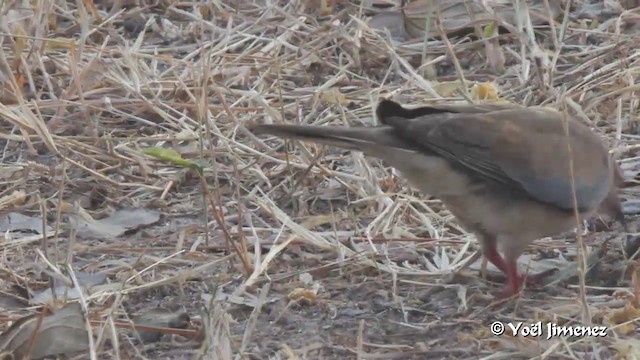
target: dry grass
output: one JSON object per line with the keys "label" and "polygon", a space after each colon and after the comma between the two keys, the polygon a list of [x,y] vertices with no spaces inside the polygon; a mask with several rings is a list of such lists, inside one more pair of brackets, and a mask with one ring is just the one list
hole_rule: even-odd
{"label": "dry grass", "polygon": [[[561,12],[552,25],[534,26],[527,8],[514,9],[518,21],[503,18],[497,23],[509,29],[494,35],[479,23],[468,32],[447,33],[447,23],[436,15],[419,18],[446,36],[403,41],[404,31],[375,32],[365,20],[375,12],[367,5],[343,0],[334,5],[321,1],[211,1],[191,2],[159,1],[145,9],[129,5],[134,1],[43,1],[34,6],[28,1],[3,1],[0,6],[0,105],[2,158],[0,197],[4,208],[40,219],[47,235],[6,233],[0,241],[1,330],[7,330],[10,321],[38,311],[40,302],[8,306],[7,295],[35,296],[62,279],[76,278],[77,297],[90,317],[95,342],[79,358],[315,359],[320,358],[567,358],[640,356],[635,325],[639,314],[640,284],[623,273],[620,230],[586,234],[586,249],[593,249],[604,238],[614,238],[595,278],[580,287],[575,281],[538,290],[528,289],[519,301],[495,302],[486,293],[502,284],[480,278],[475,270],[451,278],[478,250],[473,236],[462,230],[441,203],[413,190],[386,165],[357,153],[270,138],[257,138],[245,128],[252,122],[356,125],[373,123],[373,107],[381,96],[416,104],[439,98],[444,80],[488,81],[500,88],[499,97],[522,104],[555,106],[581,116],[609,139],[627,174],[635,171],[640,63],[639,38],[634,35],[639,12],[598,13],[603,18],[577,20]],[[609,326],[608,337],[535,338],[495,337],[488,332],[493,320],[582,324],[584,320]],[[121,208],[159,209],[162,220],[119,236],[99,239],[81,234],[72,220],[84,214],[100,219]],[[166,335],[159,341],[140,345],[128,330],[135,316],[157,307],[191,317],[185,324],[150,322]],[[540,240],[530,250],[530,266],[563,266],[580,252],[570,233],[562,237]],[[203,174],[170,161],[160,161],[142,151],[151,147],[174,149],[184,158],[206,163]],[[574,14],[588,12],[591,6],[574,0]],[[91,272],[104,276],[94,283],[80,279]],[[552,0],[535,3],[544,11]],[[448,100],[463,101],[464,93]]]}

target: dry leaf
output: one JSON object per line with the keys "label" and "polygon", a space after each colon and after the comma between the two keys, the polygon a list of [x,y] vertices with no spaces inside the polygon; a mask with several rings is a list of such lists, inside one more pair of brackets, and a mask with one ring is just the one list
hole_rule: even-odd
{"label": "dry leaf", "polygon": [[500,100],[498,97],[498,89],[493,84],[489,83],[479,83],[472,86],[470,91],[470,95],[473,100]]}
{"label": "dry leaf", "polygon": [[317,299],[317,294],[314,290],[310,289],[301,288],[297,288],[293,290],[288,294],[288,299],[300,303],[306,302],[308,304],[314,304]]}
{"label": "dry leaf", "polygon": [[70,50],[76,47],[76,42],[71,39],[64,38],[60,37],[52,38],[44,40],[44,48],[46,51],[61,50]]}
{"label": "dry leaf", "polygon": [[[27,197],[25,191],[21,190],[17,190],[12,193],[8,195],[4,196],[0,198],[0,209],[5,209],[10,206],[19,205],[24,205]],[[0,179],[7,179],[12,177],[11,175],[16,173],[21,174],[24,169],[19,166],[13,167],[7,166],[3,166],[2,171],[2,175],[0,175]],[[7,175],[7,178],[3,177]]]}
{"label": "dry leaf", "polygon": [[331,88],[331,89],[321,92],[319,96],[321,100],[331,104],[334,104],[343,106],[347,106],[350,102],[340,91],[339,89],[335,88]]}
{"label": "dry leaf", "polygon": [[[472,100],[500,100],[498,96],[498,89],[491,83],[476,83],[470,86],[471,82],[466,82],[468,87],[470,84],[469,95]],[[434,86],[435,91],[444,98],[459,97],[458,92],[464,91],[464,86],[459,80],[454,81],[435,83]]]}
{"label": "dry leaf", "polygon": [[77,215],[72,216],[70,220],[71,225],[75,227],[77,236],[81,238],[87,238],[110,239],[120,236],[128,232],[135,231],[142,227],[150,225],[156,222],[160,219],[160,212],[155,210],[145,209],[124,209],[117,211],[109,217],[101,220],[95,220],[89,219],[85,216]]}
{"label": "dry leaf", "polygon": [[25,308],[29,306],[28,302],[22,298],[15,295],[2,292],[0,292],[0,308],[2,311],[12,309],[21,309]]}
{"label": "dry leaf", "polygon": [[[425,26],[427,16],[432,18],[431,24],[435,24],[436,17],[440,17],[443,31],[448,34],[464,30],[473,31],[476,24],[483,26],[497,20],[496,13],[502,19],[512,25],[516,24],[516,14],[512,0],[490,0],[484,1],[452,0],[445,1],[419,0],[410,2],[404,7],[405,26],[407,33],[413,38],[420,38],[424,36]],[[535,26],[547,23],[549,18],[547,10],[543,0],[531,0],[527,2],[531,23]],[[556,19],[563,14],[561,1],[549,1],[552,18]],[[428,36],[432,37],[441,36],[433,25]],[[470,16],[469,11],[473,12]]]}
{"label": "dry leaf", "polygon": [[616,339],[612,346],[618,353],[618,359],[625,360],[635,360],[640,359],[640,341],[636,339],[630,338],[632,339]]}
{"label": "dry leaf", "polygon": [[225,86],[231,87],[240,85],[241,86],[247,86],[250,82],[251,77],[253,68],[249,66],[234,66],[230,67],[224,67],[220,69],[213,71],[212,74],[215,78],[225,84]]}
{"label": "dry leaf", "polygon": [[333,9],[331,5],[329,4],[329,0],[307,0],[303,2],[305,6],[308,9],[316,10],[318,15],[318,16],[322,17],[323,16],[328,16],[332,14],[333,13]]}
{"label": "dry leaf", "polygon": [[19,9],[10,9],[4,15],[4,19],[7,21],[0,22],[0,26],[3,25],[0,29],[1,30],[8,34],[18,34],[30,36],[34,36],[34,27],[32,23],[28,21],[33,18],[34,14],[33,10],[25,8],[21,8]]}
{"label": "dry leaf", "polygon": [[434,89],[441,97],[448,98],[458,96],[457,93],[459,91],[463,91],[464,87],[460,81],[452,81],[448,82],[444,82],[434,83]]}
{"label": "dry leaf", "polygon": [[[53,291],[49,287],[38,292],[34,292],[33,296],[30,300],[30,304],[48,304],[52,303],[54,299],[65,302],[79,298],[81,294],[79,292],[86,292],[95,286],[103,284],[106,282],[106,275],[103,273],[89,273],[80,271],[76,271],[75,274],[77,281],[77,286],[71,286],[72,280],[53,276]],[[52,294],[55,293],[55,298]]]}
{"label": "dry leaf", "polygon": [[14,29],[12,35],[14,35],[15,45],[14,51],[15,57],[13,66],[14,70],[17,70],[20,63],[20,55],[25,51],[27,43],[26,34],[22,26],[17,25]]}
{"label": "dry leaf", "polygon": [[[214,301],[224,301],[235,304],[242,305],[254,308],[261,304],[258,297],[248,293],[245,293],[241,296],[219,292],[217,292]],[[213,297],[211,294],[204,294],[200,295],[202,300],[207,303],[211,302]],[[279,300],[276,296],[264,302],[267,303],[271,303],[275,302]]]}
{"label": "dry leaf", "polygon": [[[26,236],[35,233],[42,234],[43,226],[43,220],[40,216],[36,217],[31,217],[17,213],[12,212],[0,216],[0,232],[4,233],[7,232],[14,232],[18,237],[21,233]],[[48,232],[53,230],[53,228],[47,225],[46,231]]]}
{"label": "dry leaf", "polygon": [[397,41],[405,41],[409,37],[405,29],[404,22],[404,17],[402,13],[398,11],[386,11],[378,14],[369,19],[368,24],[371,28],[380,31],[388,30],[391,38]]}
{"label": "dry leaf", "polygon": [[301,225],[308,229],[312,229],[319,226],[327,224],[332,224],[336,222],[336,221],[340,219],[335,215],[331,214],[332,215],[319,215],[313,216],[305,220]]}
{"label": "dry leaf", "polygon": [[488,63],[492,70],[498,73],[502,73],[506,70],[504,66],[506,61],[504,53],[496,38],[486,42],[485,43],[485,52]]}
{"label": "dry leaf", "polygon": [[43,316],[39,314],[31,315],[18,320],[0,336],[0,353],[7,352],[12,353],[15,359],[20,359],[24,358],[35,359],[63,354],[68,355],[87,350],[89,346],[89,334],[86,329],[86,325],[80,304],[72,303],[52,314]]}
{"label": "dry leaf", "polygon": [[614,331],[619,334],[628,334],[635,331],[636,326],[633,322],[626,324],[625,323],[631,321],[640,319],[640,309],[634,307],[632,303],[628,302],[622,309],[618,309],[614,310],[605,316],[605,323],[611,327],[615,327]]}
{"label": "dry leaf", "polygon": [[330,5],[328,0],[320,0],[320,4],[319,13],[320,16],[327,16],[332,14],[333,13],[333,9]]}
{"label": "dry leaf", "polygon": [[488,64],[490,65],[491,69],[498,73],[503,73],[505,70],[504,66],[505,64],[505,56],[501,46],[500,46],[498,38],[499,32],[499,27],[495,21],[486,26],[484,30],[484,37],[486,38],[484,43],[485,47],[485,52]]}

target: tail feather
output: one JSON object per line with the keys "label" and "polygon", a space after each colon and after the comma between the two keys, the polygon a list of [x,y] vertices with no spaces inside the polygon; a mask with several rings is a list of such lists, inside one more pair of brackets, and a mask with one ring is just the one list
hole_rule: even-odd
{"label": "tail feather", "polygon": [[367,127],[353,128],[330,126],[292,125],[276,124],[271,125],[258,125],[252,128],[253,134],[269,134],[284,138],[294,139],[339,147],[350,150],[361,151],[368,154],[376,156],[384,147],[389,147],[406,150],[414,150],[411,146],[403,142],[394,135],[392,127]]}

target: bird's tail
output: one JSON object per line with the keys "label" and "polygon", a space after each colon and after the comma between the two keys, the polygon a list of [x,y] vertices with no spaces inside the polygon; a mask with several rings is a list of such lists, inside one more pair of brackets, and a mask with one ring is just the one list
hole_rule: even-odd
{"label": "bird's tail", "polygon": [[401,141],[393,134],[393,130],[388,127],[365,127],[353,128],[329,126],[271,124],[269,125],[259,125],[252,127],[251,131],[255,134],[267,134],[274,135],[279,137],[299,140],[334,146],[350,150],[361,151],[367,154],[375,156],[379,156],[378,152],[383,149],[388,147],[404,150],[413,150],[411,146]]}

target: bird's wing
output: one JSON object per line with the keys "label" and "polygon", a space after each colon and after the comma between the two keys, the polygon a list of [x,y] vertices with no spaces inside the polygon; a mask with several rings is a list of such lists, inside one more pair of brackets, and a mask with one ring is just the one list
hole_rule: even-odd
{"label": "bird's wing", "polygon": [[[518,107],[505,108],[497,111],[482,109],[478,112],[445,112],[429,107],[407,110],[398,110],[398,104],[386,100],[380,104],[377,110],[378,118],[383,124],[393,127],[397,135],[413,145],[438,154],[477,180],[491,182],[511,191],[524,193],[537,200],[564,209],[573,209],[572,183],[569,168],[569,150],[562,117],[559,113],[540,109],[534,110]],[[598,136],[585,126],[575,121],[569,121],[570,135],[577,204],[580,210],[589,210],[599,205],[611,186],[608,156]]]}

